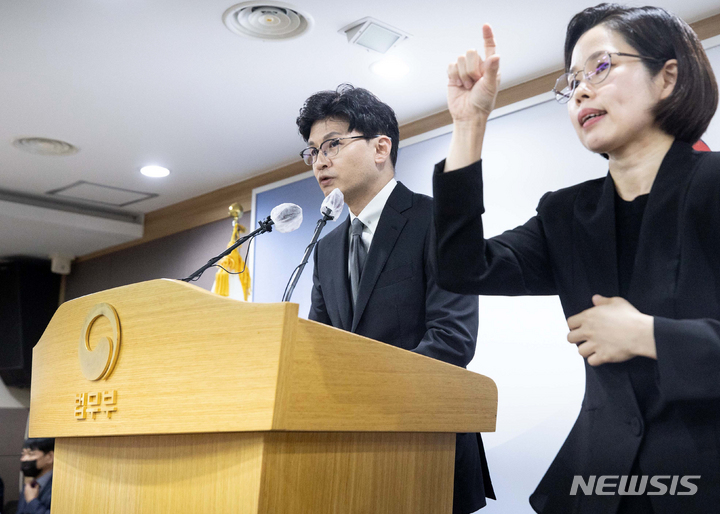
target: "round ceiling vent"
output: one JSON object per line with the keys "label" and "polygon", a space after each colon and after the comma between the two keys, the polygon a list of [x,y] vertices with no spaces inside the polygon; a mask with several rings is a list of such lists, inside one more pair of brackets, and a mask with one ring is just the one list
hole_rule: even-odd
{"label": "round ceiling vent", "polygon": [[290,5],[276,2],[272,5],[261,1],[254,1],[238,4],[226,10],[223,16],[223,22],[231,31],[239,35],[264,40],[283,40],[295,38],[307,32],[312,26],[313,21],[310,16],[301,12]]}
{"label": "round ceiling vent", "polygon": [[71,144],[66,142],[57,140],[37,137],[27,137],[25,138],[18,138],[13,141],[14,146],[26,152],[39,155],[62,156],[76,154],[80,150]]}

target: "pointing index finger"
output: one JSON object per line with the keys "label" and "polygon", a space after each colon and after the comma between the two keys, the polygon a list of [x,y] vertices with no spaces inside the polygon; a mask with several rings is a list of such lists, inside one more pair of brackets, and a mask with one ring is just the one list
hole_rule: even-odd
{"label": "pointing index finger", "polygon": [[484,24],[482,29],[483,33],[484,44],[485,54],[485,59],[488,59],[496,53],[496,46],[494,38],[493,30],[489,24]]}

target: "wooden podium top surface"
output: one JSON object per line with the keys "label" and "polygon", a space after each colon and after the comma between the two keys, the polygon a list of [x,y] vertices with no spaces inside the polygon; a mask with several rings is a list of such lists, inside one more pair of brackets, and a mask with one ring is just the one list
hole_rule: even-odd
{"label": "wooden podium top surface", "polygon": [[57,311],[34,350],[30,421],[30,437],[55,437],[259,431],[494,432],[497,407],[497,390],[491,379],[463,369],[334,328],[297,318],[297,303],[253,304],[222,297],[188,284],[171,280],[154,280],[100,292],[64,303]]}

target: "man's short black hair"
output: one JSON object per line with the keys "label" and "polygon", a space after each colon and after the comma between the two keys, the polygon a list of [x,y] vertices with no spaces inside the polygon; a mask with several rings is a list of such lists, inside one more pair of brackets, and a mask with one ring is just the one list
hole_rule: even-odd
{"label": "man's short black hair", "polygon": [[392,146],[390,158],[394,168],[396,164],[399,141],[399,128],[394,111],[369,91],[362,88],[356,88],[349,84],[342,84],[334,91],[322,91],[314,94],[306,100],[296,121],[300,133],[305,141],[308,141],[313,124],[318,121],[329,119],[334,119],[347,122],[349,131],[357,130],[363,135],[385,135],[391,138]]}
{"label": "man's short black hair", "polygon": [[54,451],[55,439],[53,438],[32,438],[24,440],[23,449],[28,449],[33,451],[37,450],[45,453],[49,453],[50,451]]}
{"label": "man's short black hair", "polygon": [[654,109],[655,120],[663,131],[679,140],[693,144],[698,141],[707,128],[717,108],[718,102],[718,88],[712,68],[705,52],[695,32],[683,20],[661,8],[649,6],[633,8],[616,4],[603,3],[594,7],[588,8],[575,15],[568,25],[564,50],[565,68],[569,72],[573,49],[582,35],[594,27],[602,24],[621,35],[640,55],[659,60],[657,61],[641,60],[653,77],[658,74],[667,60],[676,59],[678,63],[678,74],[676,86],[669,97],[659,102]]}

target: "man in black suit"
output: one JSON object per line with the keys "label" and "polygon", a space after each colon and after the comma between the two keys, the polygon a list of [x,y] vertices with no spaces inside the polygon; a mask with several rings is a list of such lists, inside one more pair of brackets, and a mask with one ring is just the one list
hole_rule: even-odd
{"label": "man in black suit", "polygon": [[29,439],[25,441],[21,456],[21,469],[25,478],[23,490],[18,505],[17,514],[49,514],[51,506],[52,480],[54,457],[54,439],[48,438],[41,439]]}
{"label": "man in black suit", "polygon": [[[351,212],[349,217],[319,242],[314,253],[314,281],[310,319],[465,368],[474,355],[478,324],[478,297],[445,292],[437,285],[433,247],[432,199],[412,192],[393,178],[399,140],[398,124],[392,109],[366,90],[343,85],[336,91],[318,92],[306,101],[297,120],[299,131],[309,146],[301,154],[312,168],[324,195],[339,187]],[[460,514],[474,512],[485,505],[487,497],[494,498],[479,434],[458,434],[456,449],[455,484],[453,513]]]}

